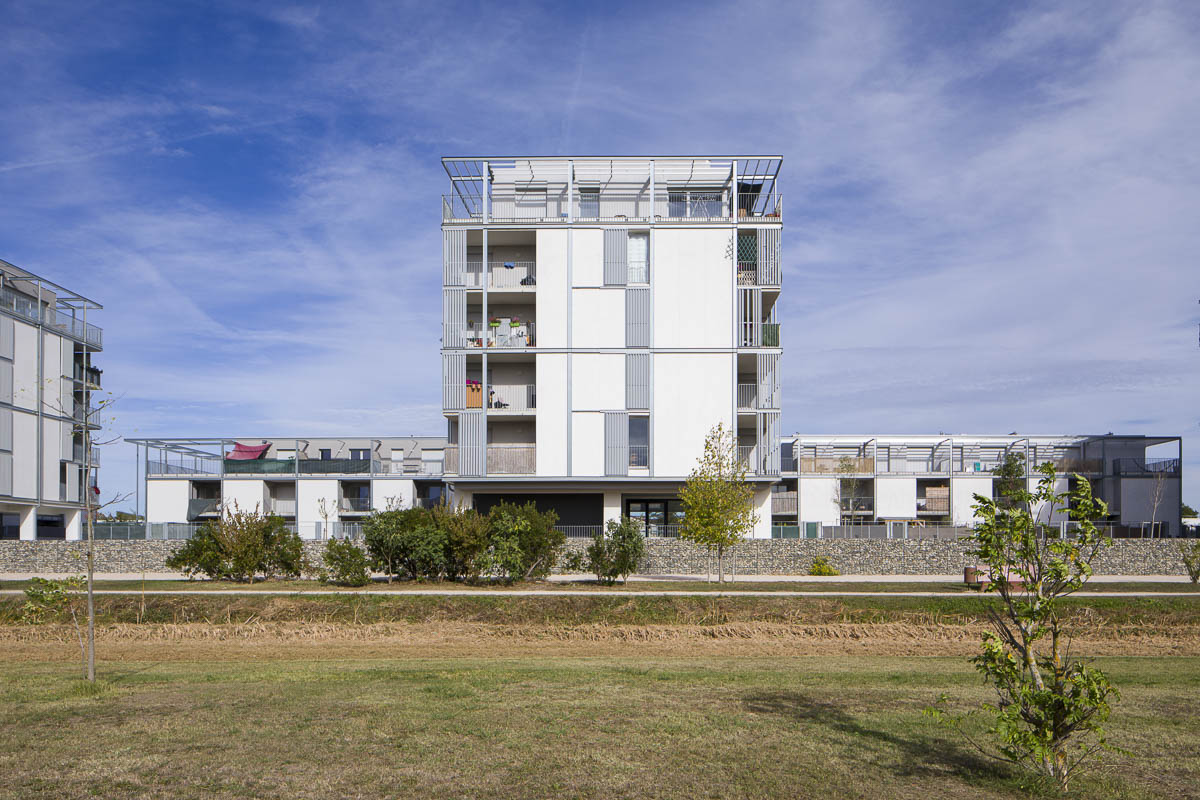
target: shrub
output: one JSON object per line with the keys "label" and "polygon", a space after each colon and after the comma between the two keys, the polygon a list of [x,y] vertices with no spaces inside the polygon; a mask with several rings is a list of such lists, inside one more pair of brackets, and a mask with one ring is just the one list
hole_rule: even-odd
{"label": "shrub", "polygon": [[440,580],[446,572],[447,536],[446,529],[439,525],[429,510],[418,508],[399,512],[403,518],[398,529],[399,567],[411,579]]}
{"label": "shrub", "polygon": [[190,577],[203,574],[210,578],[252,582],[260,573],[266,580],[277,576],[298,577],[305,568],[303,543],[295,532],[288,529],[282,518],[273,515],[265,517],[256,511],[243,511],[235,505],[221,520],[207,523],[181,548],[165,562],[168,567],[182,571]]}
{"label": "shrub", "polygon": [[619,521],[610,519],[603,530],[597,533],[586,552],[588,569],[596,575],[598,581],[612,585],[619,576],[624,581],[630,573],[634,572],[645,558],[645,538],[641,530],[626,516]]}
{"label": "shrub", "polygon": [[1189,543],[1181,542],[1179,545],[1180,552],[1190,579],[1193,584],[1200,582],[1200,539]]}
{"label": "shrub", "polygon": [[488,548],[490,524],[488,518],[472,509],[453,510],[440,505],[431,511],[435,523],[445,534],[445,552],[444,563],[445,577],[451,580],[475,579],[481,570],[481,558]]}
{"label": "shrub", "polygon": [[401,531],[406,523],[406,515],[410,512],[391,509],[371,514],[364,522],[363,527],[364,539],[372,568],[386,575],[388,582],[392,582],[395,576],[399,573],[403,547]]}
{"label": "shrub", "polygon": [[555,528],[558,518],[554,511],[539,512],[533,502],[518,506],[504,501],[491,509],[488,516],[489,527],[488,548],[479,557],[480,573],[495,575],[509,581],[545,577],[553,567],[565,542],[565,534]]}
{"label": "shrub", "polygon": [[814,558],[808,574],[811,576],[836,576],[841,574],[829,561],[827,557],[823,556],[818,556]]}
{"label": "shrub", "polygon": [[323,581],[348,586],[364,586],[370,582],[369,565],[366,553],[357,545],[346,539],[332,539],[327,542],[323,555],[325,569],[321,577]]}

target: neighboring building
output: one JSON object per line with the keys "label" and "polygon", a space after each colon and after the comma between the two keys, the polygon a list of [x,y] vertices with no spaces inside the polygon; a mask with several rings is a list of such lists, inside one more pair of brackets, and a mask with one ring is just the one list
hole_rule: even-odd
{"label": "neighboring building", "polygon": [[145,477],[145,513],[152,535],[160,539],[186,535],[195,524],[217,518],[225,508],[277,514],[294,525],[303,538],[326,538],[354,531],[357,524],[372,511],[434,504],[442,500],[442,464],[444,439],[435,437],[329,438],[277,438],[269,439],[129,439],[137,446]]}
{"label": "neighboring building", "polygon": [[443,405],[448,424],[445,476],[457,500],[485,509],[503,497],[555,509],[564,525],[593,526],[625,513],[657,529],[678,520],[677,491],[702,452],[706,434],[719,422],[734,432],[757,489],[761,536],[770,531],[770,485],[780,474],[780,329],[776,314],[781,288],[780,248],[782,201],[777,189],[780,156],[694,157],[445,158],[452,192],[443,198]]}
{"label": "neighboring building", "polygon": [[[1181,439],[1177,437],[1122,436],[1109,434],[1093,436],[979,436],[975,435],[871,436],[800,436],[784,441],[784,477],[775,487],[772,506],[777,535],[814,535],[820,526],[873,525],[886,526],[885,535],[904,536],[906,526],[962,526],[974,523],[974,496],[995,497],[993,470],[1011,453],[1019,454],[1029,468],[1028,484],[1032,491],[1040,477],[1031,468],[1051,461],[1059,474],[1056,491],[1068,491],[1077,473],[1092,482],[1095,494],[1109,504],[1109,524],[1128,529],[1130,534],[1179,535],[1181,531]],[[1045,510],[1039,518],[1046,522],[1066,522],[1066,515]],[[1175,451],[1172,457],[1153,457],[1164,449]]]}
{"label": "neighboring building", "polygon": [[90,483],[84,476],[84,423],[90,423],[91,393],[100,388],[101,371],[92,359],[102,348],[102,330],[88,320],[103,306],[35,274],[0,259],[0,539],[79,539],[82,528],[85,490]]}
{"label": "neighboring building", "polygon": [[681,514],[677,492],[702,452],[705,436],[719,422],[736,433],[740,455],[756,488],[757,537],[821,535],[831,528],[873,526],[870,535],[905,536],[912,528],[969,525],[974,494],[992,495],[992,468],[1015,449],[1032,465],[1047,460],[1088,477],[1110,505],[1112,522],[1174,535],[1180,531],[1180,460],[1146,458],[1179,438],[1103,436],[780,436],[781,331],[776,314],[781,292],[782,202],[777,183],[782,160],[778,156],[666,157],[444,158],[451,189],[442,199],[443,266],[442,398],[448,436],[413,438],[142,439],[147,519],[154,535],[186,535],[188,528],[232,505],[269,510],[287,517],[305,537],[346,531],[370,510],[445,500],[486,510],[500,500],[532,501],[559,514],[560,524],[576,535],[588,534],[610,519],[628,515],[650,535],[674,535]]}

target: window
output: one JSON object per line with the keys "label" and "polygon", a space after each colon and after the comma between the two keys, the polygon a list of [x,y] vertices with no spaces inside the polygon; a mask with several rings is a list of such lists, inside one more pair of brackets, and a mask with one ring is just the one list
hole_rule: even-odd
{"label": "window", "polygon": [[579,187],[579,217],[589,219],[598,218],[600,215],[600,192],[599,187]]}
{"label": "window", "polygon": [[365,448],[359,449],[351,448],[349,451],[351,460],[355,460],[366,461],[371,460],[370,450]]}
{"label": "window", "polygon": [[323,448],[319,450],[319,454],[320,460],[327,461],[332,459],[332,450],[328,448]]}
{"label": "window", "polygon": [[626,502],[626,514],[642,532],[645,536],[662,537],[678,537],[678,527],[683,519],[682,502],[677,499],[631,499]]}
{"label": "window", "polygon": [[20,538],[20,515],[16,513],[4,513],[0,515],[0,540],[16,540]]}
{"label": "window", "polygon": [[649,416],[630,416],[628,436],[629,446],[629,466],[643,468],[648,467],[649,434]]}
{"label": "window", "polygon": [[627,256],[628,274],[627,283],[649,283],[649,234],[645,232],[629,232],[627,240]]}

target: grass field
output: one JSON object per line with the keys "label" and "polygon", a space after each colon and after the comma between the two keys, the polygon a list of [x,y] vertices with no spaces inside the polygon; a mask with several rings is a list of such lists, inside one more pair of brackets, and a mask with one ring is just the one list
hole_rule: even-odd
{"label": "grass field", "polygon": [[[519,658],[393,659],[311,661],[139,662],[103,665],[104,682],[95,694],[81,687],[66,663],[6,663],[0,689],[0,796],[29,798],[98,797],[118,798],[643,797],[999,798],[1045,795],[1022,774],[979,756],[954,733],[925,722],[920,711],[945,691],[958,703],[978,703],[986,694],[963,659],[782,657],[774,658],[548,658],[532,653]],[[1078,782],[1073,796],[1092,798],[1195,797],[1200,766],[1200,658],[1103,659],[1125,696],[1110,730],[1116,742],[1131,752]]]}
{"label": "grass field", "polygon": [[[98,596],[99,690],[78,682],[78,646],[70,624],[22,625],[19,596],[0,597],[0,798],[712,797],[1004,798],[1054,795],[1022,773],[983,758],[952,732],[927,722],[920,711],[945,691],[955,704],[976,704],[988,696],[965,657],[977,651],[989,601],[967,596],[881,598],[293,595],[129,594]],[[1066,605],[1079,652],[1095,655],[1125,694],[1109,729],[1115,743],[1129,751],[1079,782],[1073,796],[1112,799],[1200,797],[1200,603],[1189,597],[1075,599]]]}

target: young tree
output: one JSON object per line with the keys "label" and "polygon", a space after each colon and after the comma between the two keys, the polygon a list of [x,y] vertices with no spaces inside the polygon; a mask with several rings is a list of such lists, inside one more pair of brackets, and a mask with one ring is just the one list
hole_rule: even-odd
{"label": "young tree", "polygon": [[859,469],[854,459],[844,455],[838,461],[836,468],[837,473],[846,477],[839,478],[836,487],[842,524],[852,524],[857,518],[856,512],[864,508],[864,498],[860,497],[863,481],[854,475]]}
{"label": "young tree", "polygon": [[1178,543],[1178,548],[1190,580],[1194,584],[1200,583],[1200,539]]}
{"label": "young tree", "polygon": [[[996,501],[976,494],[974,509],[979,522],[974,532],[974,554],[988,570],[989,590],[999,594],[1000,610],[990,612],[994,632],[984,633],[982,652],[971,660],[996,693],[997,700],[981,707],[993,717],[990,731],[997,739],[1001,758],[1030,767],[1066,790],[1071,776],[1096,753],[1109,747],[1102,727],[1120,694],[1103,672],[1074,657],[1058,611],[1058,600],[1079,589],[1092,574],[1091,562],[1109,542],[1092,522],[1108,513],[1104,502],[1093,497],[1090,483],[1077,475],[1076,488],[1068,493],[1055,493],[1055,467],[1047,462],[1037,469],[1042,477],[1035,492],[1014,488]],[[1079,525],[1070,538],[1060,538],[1058,529],[1043,529],[1037,523],[1033,509],[1043,504],[1056,511],[1066,511]],[[939,712],[930,709],[932,715],[954,723]]]}
{"label": "young tree", "polygon": [[1004,509],[1011,509],[1020,503],[1016,495],[1026,490],[1026,467],[1024,453],[1010,449],[1005,455],[1003,460],[993,471],[993,485],[997,504]]}
{"label": "young tree", "polygon": [[758,519],[753,506],[754,488],[746,482],[747,466],[738,459],[735,435],[720,423],[706,435],[703,453],[679,494],[684,513],[679,535],[683,539],[703,546],[717,554],[719,582],[724,582],[723,558],[726,549],[735,545],[751,533]]}
{"label": "young tree", "polygon": [[[54,580],[32,577],[29,587],[25,589],[26,601],[21,613],[26,622],[41,623],[48,614],[64,610],[68,611],[74,626],[81,653],[81,669],[85,679],[94,680],[94,661],[89,662],[88,653],[79,619],[80,611],[81,590],[86,586],[86,576],[71,576]],[[89,664],[93,666],[89,678]]]}

